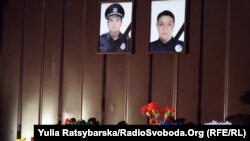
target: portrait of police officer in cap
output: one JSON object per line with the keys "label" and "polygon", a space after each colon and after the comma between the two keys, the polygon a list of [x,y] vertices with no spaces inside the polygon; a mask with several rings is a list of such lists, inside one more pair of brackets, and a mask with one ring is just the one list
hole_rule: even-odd
{"label": "portrait of police officer in cap", "polygon": [[131,39],[129,35],[130,30],[131,30],[129,26],[125,27],[127,28],[125,32],[124,30],[124,33],[121,32],[121,28],[123,23],[123,19],[125,15],[125,11],[121,4],[117,3],[111,3],[106,9],[104,14],[106,21],[106,25],[108,29],[108,32],[104,33],[101,34],[99,40],[99,52],[105,53],[110,52],[120,53],[125,52],[130,52],[131,43]]}

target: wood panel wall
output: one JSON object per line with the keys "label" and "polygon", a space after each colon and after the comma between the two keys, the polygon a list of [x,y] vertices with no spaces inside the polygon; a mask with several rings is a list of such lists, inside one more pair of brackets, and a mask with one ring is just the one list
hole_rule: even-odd
{"label": "wood panel wall", "polygon": [[250,5],[248,0],[233,1],[229,0],[196,0],[188,1],[187,32],[187,39],[188,53],[179,55],[175,54],[149,54],[148,50],[150,19],[150,0],[140,1],[134,1],[135,7],[134,30],[135,36],[134,45],[136,51],[132,54],[97,54],[99,27],[99,0],[55,0],[51,1],[45,0],[5,0],[1,9],[3,13],[2,20],[0,56],[0,99],[2,118],[1,122],[5,129],[0,131],[2,140],[7,141],[15,140],[16,137],[29,137],[33,135],[33,124],[53,124],[62,123],[67,118],[73,117],[86,120],[91,117],[95,117],[103,124],[115,124],[123,120],[130,124],[147,124],[147,119],[140,114],[140,107],[150,101],[157,101],[161,106],[170,105],[176,107],[176,118],[185,118],[186,122],[200,124],[214,120],[222,121],[228,118],[240,124],[246,124],[250,122],[242,119],[249,119],[249,113],[250,65],[248,59],[250,48],[246,42],[249,38],[250,28],[250,17],[246,14]]}
{"label": "wood panel wall", "polygon": [[[227,117],[236,123],[241,124],[249,124],[250,116],[250,112],[249,114],[250,108],[249,106],[250,102],[250,87],[249,89],[250,83],[250,77],[249,70],[250,62],[248,61],[250,49],[249,45],[246,45],[244,42],[249,39],[250,35],[250,20],[249,16],[242,16],[248,11],[248,7],[250,4],[250,2],[246,0],[243,0],[239,3],[232,1],[230,2],[229,11],[230,18],[228,20],[229,24],[227,32],[228,33],[227,37],[228,51],[228,82],[227,86],[228,92],[227,100],[228,98],[227,107]],[[237,17],[237,21],[233,20]]]}
{"label": "wood panel wall", "polygon": [[24,6],[23,1],[14,0],[8,3],[8,6],[5,6],[4,15],[4,26],[2,34],[1,57],[1,89],[0,93],[1,97],[1,113],[3,113],[1,117],[1,123],[5,129],[1,127],[1,139],[6,141],[15,140],[17,135],[17,132],[20,131],[21,125],[20,127],[21,119],[21,114],[20,110],[22,109],[21,99],[22,99],[21,95],[22,91],[21,84],[22,80],[21,76],[22,70],[22,61],[23,55],[22,57],[23,43],[23,22],[24,12],[23,8]]}

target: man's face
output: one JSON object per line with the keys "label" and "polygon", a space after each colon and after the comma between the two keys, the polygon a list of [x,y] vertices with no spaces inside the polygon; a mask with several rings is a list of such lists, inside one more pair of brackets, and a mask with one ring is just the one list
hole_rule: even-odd
{"label": "man's face", "polygon": [[120,28],[122,23],[122,20],[120,16],[112,15],[114,16],[109,16],[107,22],[109,30],[111,33],[114,32],[120,32]]}
{"label": "man's face", "polygon": [[162,16],[158,19],[157,23],[157,27],[160,40],[164,42],[165,43],[171,39],[173,30],[174,28],[174,22],[172,17],[168,16]]}

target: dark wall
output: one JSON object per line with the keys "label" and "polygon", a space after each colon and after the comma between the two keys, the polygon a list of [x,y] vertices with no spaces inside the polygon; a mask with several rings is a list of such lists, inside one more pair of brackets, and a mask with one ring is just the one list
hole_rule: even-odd
{"label": "dark wall", "polygon": [[250,17],[246,14],[250,4],[248,0],[233,1],[229,0],[190,0],[188,6],[187,27],[186,25],[188,54],[149,54],[147,48],[149,39],[150,15],[150,0],[135,1],[135,17],[134,26],[135,38],[134,42],[135,52],[131,54],[97,54],[99,27],[99,0],[55,0],[51,1],[41,0],[10,0],[4,7],[3,25],[1,29],[0,78],[1,108],[2,120],[5,130],[1,132],[5,141],[15,140],[16,136],[29,137],[33,135],[33,124],[53,124],[62,123],[66,118],[73,117],[80,119],[96,118],[103,124],[116,124],[120,121],[124,120],[130,124],[147,124],[147,119],[140,114],[140,108],[150,101],[157,101],[161,106],[172,105],[176,110],[176,118],[185,118],[186,122],[201,124],[214,120],[222,121],[228,119],[238,124],[248,124],[249,120],[250,63],[248,59],[250,48],[245,42],[249,39],[250,27]]}

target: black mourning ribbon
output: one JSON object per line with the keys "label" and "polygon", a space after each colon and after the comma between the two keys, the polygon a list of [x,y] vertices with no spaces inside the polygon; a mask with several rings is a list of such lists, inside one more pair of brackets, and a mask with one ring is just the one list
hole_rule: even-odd
{"label": "black mourning ribbon", "polygon": [[179,30],[174,38],[174,44],[172,45],[176,46],[177,42],[181,35],[184,31],[184,22],[183,24]]}
{"label": "black mourning ribbon", "polygon": [[118,46],[120,47],[122,43],[126,41],[127,39],[127,37],[131,29],[131,23],[130,23],[122,36],[119,40]]}

